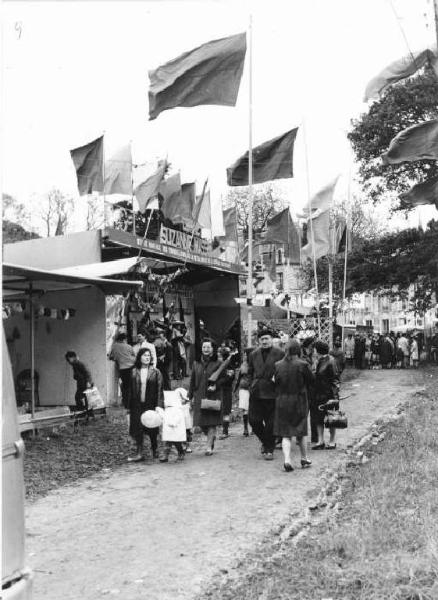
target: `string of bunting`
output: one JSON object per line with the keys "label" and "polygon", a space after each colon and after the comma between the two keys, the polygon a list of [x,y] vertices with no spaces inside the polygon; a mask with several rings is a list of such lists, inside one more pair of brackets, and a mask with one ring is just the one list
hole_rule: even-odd
{"label": "string of bunting", "polygon": [[[52,308],[41,306],[37,306],[34,311],[34,316],[37,318],[43,317],[61,320],[68,320],[75,317],[77,310],[72,308],[59,309],[57,308]],[[6,319],[21,313],[26,312],[24,315],[25,319],[29,319],[29,311],[25,312],[25,310],[26,306],[25,302],[15,302],[17,303],[5,304],[3,305],[2,318]]]}

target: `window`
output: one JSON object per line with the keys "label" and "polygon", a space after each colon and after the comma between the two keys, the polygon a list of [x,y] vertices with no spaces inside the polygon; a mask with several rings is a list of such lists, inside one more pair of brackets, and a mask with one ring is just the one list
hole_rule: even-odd
{"label": "window", "polygon": [[372,327],[373,325],[372,320],[367,320],[366,319],[365,324],[367,327]]}
{"label": "window", "polygon": [[383,319],[382,322],[382,330],[384,333],[388,333],[389,331],[389,319]]}
{"label": "window", "polygon": [[284,282],[283,273],[277,273],[277,288],[279,291],[283,291]]}

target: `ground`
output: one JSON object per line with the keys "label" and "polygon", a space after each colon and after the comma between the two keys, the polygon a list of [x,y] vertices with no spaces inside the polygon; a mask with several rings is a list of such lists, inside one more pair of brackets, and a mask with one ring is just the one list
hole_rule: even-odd
{"label": "ground", "polygon": [[[319,492],[327,467],[335,468],[346,460],[345,449],[364,434],[373,422],[420,388],[424,379],[423,372],[408,371],[364,371],[342,385],[341,396],[351,396],[342,403],[349,417],[349,428],[339,433],[337,451],[311,451],[312,469],[297,469],[291,474],[283,472],[281,451],[276,451],[274,462],[266,462],[260,457],[259,444],[254,436],[243,438],[240,424],[233,425],[230,438],[218,443],[217,451],[213,457],[205,456],[198,445],[184,463],[126,465],[94,475],[50,492],[46,496],[28,504],[26,517],[28,561],[35,572],[34,600],[95,599],[106,595],[122,597],[126,600],[161,600],[188,599],[203,593],[215,574],[236,571],[245,566],[245,555],[296,518]],[[296,449],[293,461],[298,468],[299,458]]]}

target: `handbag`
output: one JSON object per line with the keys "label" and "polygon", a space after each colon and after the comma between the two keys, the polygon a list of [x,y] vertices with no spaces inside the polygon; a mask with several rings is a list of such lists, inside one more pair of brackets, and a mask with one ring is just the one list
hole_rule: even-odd
{"label": "handbag", "polygon": [[324,419],[324,425],[326,428],[330,428],[343,429],[348,427],[348,419],[346,414],[342,411],[338,409],[339,410],[328,410],[326,415]]}
{"label": "handbag", "polygon": [[221,410],[221,400],[217,400],[205,398],[201,398],[201,410],[208,410],[218,412]]}

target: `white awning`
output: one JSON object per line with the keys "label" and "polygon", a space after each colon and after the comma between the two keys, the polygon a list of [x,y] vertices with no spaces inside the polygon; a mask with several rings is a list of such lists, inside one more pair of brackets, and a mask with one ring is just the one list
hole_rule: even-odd
{"label": "white awning", "polygon": [[30,288],[35,292],[63,291],[81,288],[91,286],[97,287],[102,290],[105,294],[118,294],[129,291],[132,287],[136,288],[142,286],[144,282],[138,281],[126,281],[114,280],[96,277],[91,277],[69,274],[54,270],[50,271],[21,266],[7,263],[3,263],[3,296],[6,298],[30,292]]}
{"label": "white awning", "polygon": [[97,277],[106,277],[128,273],[138,262],[143,267],[153,270],[165,270],[172,267],[177,267],[181,265],[173,261],[166,261],[149,257],[145,258],[129,257],[131,258],[120,259],[111,261],[85,264],[81,265],[77,265],[56,270],[57,273],[61,273],[67,275],[81,276],[94,278]]}

